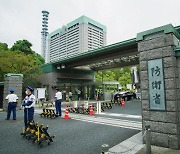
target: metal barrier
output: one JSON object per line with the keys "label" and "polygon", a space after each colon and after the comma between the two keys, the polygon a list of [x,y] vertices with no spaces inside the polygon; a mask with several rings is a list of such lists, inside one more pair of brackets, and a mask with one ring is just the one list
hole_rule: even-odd
{"label": "metal barrier", "polygon": [[103,101],[99,101],[95,102],[97,103],[97,114],[100,114],[102,110],[101,107],[101,103],[107,103],[108,101],[108,103],[112,101],[110,100],[107,100]]}
{"label": "metal barrier", "polygon": [[[102,109],[104,111],[102,107],[103,102],[104,103],[108,103],[112,101],[111,100],[99,101],[95,101],[89,102],[89,99],[88,101],[84,101],[83,104],[85,109],[88,109],[89,107],[89,105],[93,104],[91,105],[96,104],[96,114],[101,114]],[[80,102],[76,101],[73,101],[73,108],[78,108],[78,103]]]}

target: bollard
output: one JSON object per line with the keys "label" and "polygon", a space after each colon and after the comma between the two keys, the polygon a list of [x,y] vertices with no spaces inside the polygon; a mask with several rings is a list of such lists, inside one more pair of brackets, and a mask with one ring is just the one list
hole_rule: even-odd
{"label": "bollard", "polygon": [[100,114],[101,112],[101,102],[99,101],[97,101],[97,114]]}
{"label": "bollard", "polygon": [[99,104],[97,100],[96,102],[97,109],[96,113],[99,114]]}
{"label": "bollard", "polygon": [[98,102],[99,108],[98,114],[99,113],[100,115],[101,111],[101,101]]}
{"label": "bollard", "polygon": [[145,128],[146,133],[145,137],[146,143],[146,154],[151,154],[151,138],[150,125],[146,125]]}
{"label": "bollard", "polygon": [[81,102],[81,98],[79,98],[78,101],[79,105]]}
{"label": "bollard", "polygon": [[84,106],[87,110],[88,106],[88,101],[84,101]]}
{"label": "bollard", "polygon": [[77,101],[74,101],[74,103],[73,107],[76,108],[77,108]]}
{"label": "bollard", "polygon": [[101,146],[101,154],[107,154],[105,153],[109,151],[109,145],[108,144],[104,144],[102,145]]}

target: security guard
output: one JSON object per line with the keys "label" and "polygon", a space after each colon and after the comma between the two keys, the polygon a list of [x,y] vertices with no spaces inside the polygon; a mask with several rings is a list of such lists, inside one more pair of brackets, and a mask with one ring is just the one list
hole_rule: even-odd
{"label": "security guard", "polygon": [[28,121],[33,121],[34,114],[35,100],[35,96],[31,93],[35,90],[31,87],[29,85],[26,89],[26,96],[22,105],[23,107],[24,105],[24,121],[25,127],[26,129],[28,125],[27,124]]}
{"label": "security guard", "polygon": [[10,119],[11,111],[12,109],[13,113],[13,120],[16,120],[16,110],[17,102],[18,98],[16,94],[14,94],[14,89],[12,88],[8,91],[10,91],[10,95],[9,93],[5,99],[9,102],[8,103],[7,118],[6,120],[9,120]]}
{"label": "security guard", "polygon": [[60,117],[62,115],[61,110],[61,106],[62,96],[62,92],[60,92],[60,91],[57,87],[56,91],[57,91],[55,95],[56,101],[55,100],[56,114],[56,118],[59,114]]}

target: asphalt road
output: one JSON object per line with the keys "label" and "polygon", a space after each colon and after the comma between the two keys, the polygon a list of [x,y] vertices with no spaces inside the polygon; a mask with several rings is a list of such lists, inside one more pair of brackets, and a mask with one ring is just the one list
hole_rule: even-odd
{"label": "asphalt road", "polygon": [[[100,115],[99,116],[109,117],[116,118],[121,118],[121,119],[123,118],[128,120],[129,118],[129,120],[132,119],[124,116],[114,116],[112,115],[119,114],[128,115],[132,115],[137,116],[135,115],[141,116],[141,112],[142,112],[141,108],[141,104],[139,100],[134,100],[132,101],[127,101],[126,100],[125,105],[124,107],[117,105],[113,104],[115,105],[112,105],[112,109],[108,110],[110,109],[105,109],[105,111]],[[134,120],[141,121],[143,120],[141,118],[138,118]]]}
{"label": "asphalt road", "polygon": [[[99,154],[101,150],[101,145],[106,143],[111,147],[125,140],[130,137],[139,132],[139,130],[133,129],[129,129],[118,126],[114,126],[103,124],[78,120],[71,119],[69,120],[65,120],[61,118],[53,119],[48,119],[42,118],[36,113],[34,118],[36,122],[43,123],[45,126],[49,124],[49,128],[48,132],[52,135],[55,135],[54,142],[50,145],[46,144],[41,148],[29,141],[25,139],[20,135],[23,125],[23,111],[17,111],[17,120],[15,121],[11,120],[5,121],[6,115],[5,111],[0,113],[0,154],[19,154],[23,153],[32,154],[36,153],[37,154],[47,154],[51,153],[52,154],[56,153],[69,154]],[[122,112],[120,106],[113,106],[113,110],[107,110],[108,113],[118,113],[127,114],[134,113],[134,115],[141,115],[138,110],[141,102],[130,102],[124,108]]]}

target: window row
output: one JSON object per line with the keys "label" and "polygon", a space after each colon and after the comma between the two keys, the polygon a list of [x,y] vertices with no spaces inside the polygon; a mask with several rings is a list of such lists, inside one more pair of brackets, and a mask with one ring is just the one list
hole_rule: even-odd
{"label": "window row", "polygon": [[103,31],[103,29],[102,28],[97,26],[98,25],[91,24],[93,23],[88,22],[88,25],[92,26],[90,27],[95,27],[95,28],[100,30]]}
{"label": "window row", "polygon": [[67,47],[76,46],[74,45],[79,45],[79,41],[75,41],[75,42],[70,43],[72,44],[67,44]]}
{"label": "window row", "polygon": [[71,32],[66,35],[68,36],[72,36],[70,35],[78,32],[79,32],[79,29],[76,30]]}
{"label": "window row", "polygon": [[74,28],[70,30],[67,32],[68,34],[75,31],[75,30],[79,29],[79,27],[75,27],[77,28]]}
{"label": "window row", "polygon": [[79,23],[77,23],[68,28],[68,30],[69,30],[79,25]]}
{"label": "window row", "polygon": [[88,29],[88,33],[94,33],[98,35],[103,35],[103,33],[94,29]]}

